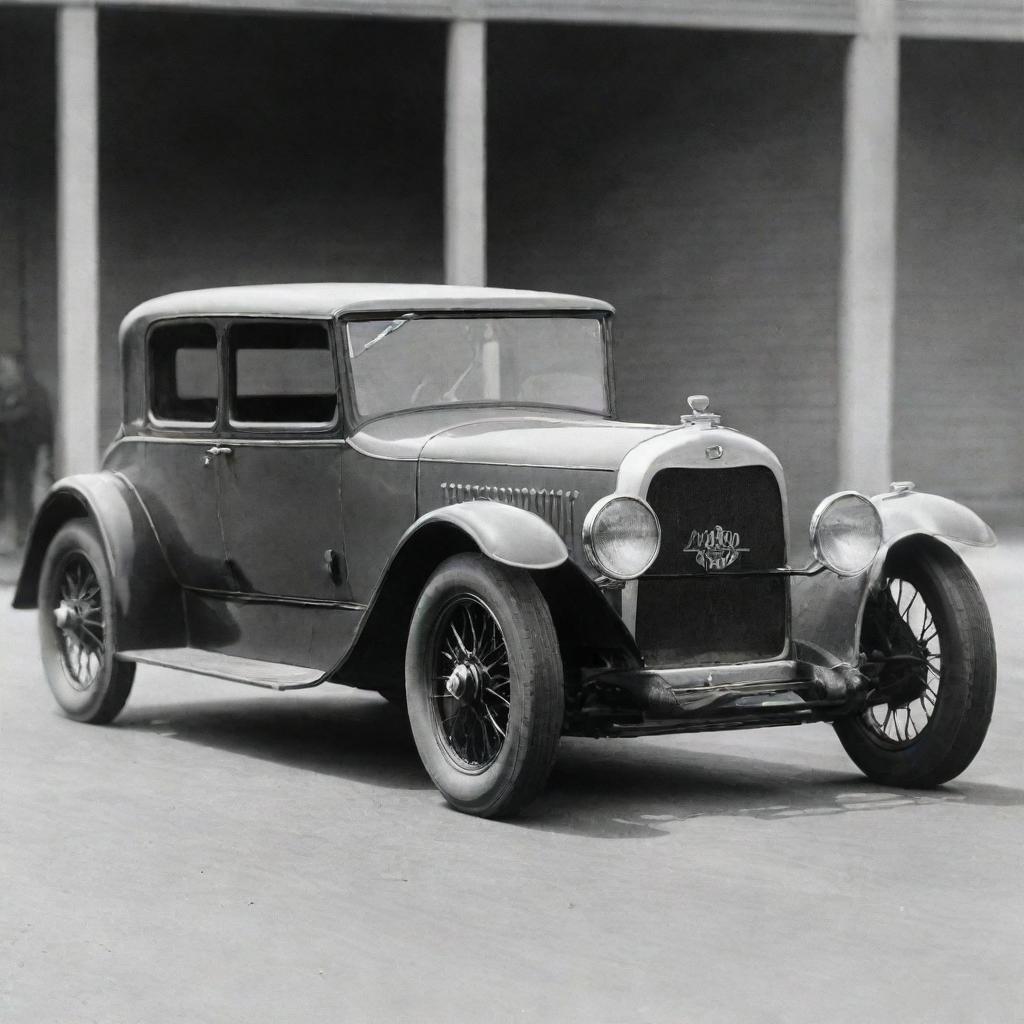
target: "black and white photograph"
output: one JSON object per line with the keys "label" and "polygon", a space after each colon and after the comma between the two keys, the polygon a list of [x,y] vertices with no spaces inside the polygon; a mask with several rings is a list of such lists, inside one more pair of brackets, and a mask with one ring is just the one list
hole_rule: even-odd
{"label": "black and white photograph", "polygon": [[20,1024],[1024,1024],[1024,183],[1024,1],[999,0],[0,0],[0,1022]]}

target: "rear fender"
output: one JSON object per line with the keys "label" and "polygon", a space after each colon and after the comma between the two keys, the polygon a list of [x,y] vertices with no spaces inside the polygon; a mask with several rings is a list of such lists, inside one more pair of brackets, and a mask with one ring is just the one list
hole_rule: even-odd
{"label": "rear fender", "polygon": [[997,542],[992,529],[968,507],[941,496],[903,489],[875,496],[871,499],[880,514],[883,528],[882,544],[870,568],[857,576],[841,578],[827,569],[813,576],[793,576],[791,583],[793,634],[795,643],[810,648],[831,665],[855,665],[858,659],[861,622],[868,596],[881,581],[887,558],[897,549],[938,544],[949,547],[955,544],[982,547],[994,546]]}
{"label": "rear fender", "polygon": [[37,608],[39,579],[45,553],[57,532],[71,519],[87,518],[97,529],[112,574],[118,645],[122,649],[181,646],[187,643],[181,590],[174,579],[148,515],[136,491],[124,477],[111,471],[67,477],[53,485],[35,516],[13,602],[15,609]]}

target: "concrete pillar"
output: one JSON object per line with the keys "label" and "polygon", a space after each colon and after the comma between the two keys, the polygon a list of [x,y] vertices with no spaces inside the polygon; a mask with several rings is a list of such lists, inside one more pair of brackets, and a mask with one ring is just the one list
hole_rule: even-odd
{"label": "concrete pillar", "polygon": [[486,29],[484,22],[456,20],[450,24],[448,37],[445,140],[445,279],[448,284],[483,285],[486,280]]}
{"label": "concrete pillar", "polygon": [[892,477],[893,341],[896,272],[895,253],[899,55],[899,42],[895,27],[895,0],[859,0],[860,29],[851,42],[847,59],[842,194],[842,238],[839,341],[839,486],[873,493],[885,488]]}
{"label": "concrete pillar", "polygon": [[65,7],[58,8],[56,49],[57,69],[57,268],[59,409],[57,427],[58,471],[61,475],[94,470],[98,464],[99,385],[98,94],[97,12],[94,7]]}
{"label": "concrete pillar", "polygon": [[[16,32],[0,34],[0,111],[5,133],[0,150],[0,353],[13,353],[24,350],[25,218],[23,207],[26,202],[26,163],[21,142],[26,132],[27,106],[16,60],[15,53],[20,41]],[[0,479],[0,497],[4,485]]]}

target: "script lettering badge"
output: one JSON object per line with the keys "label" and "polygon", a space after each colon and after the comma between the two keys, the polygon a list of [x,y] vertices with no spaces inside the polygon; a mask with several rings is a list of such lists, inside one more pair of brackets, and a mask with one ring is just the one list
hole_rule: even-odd
{"label": "script lettering badge", "polygon": [[750,550],[739,546],[740,538],[738,532],[725,530],[720,524],[709,530],[693,530],[684,551],[695,554],[698,565],[707,570],[722,570],[736,562],[740,554]]}

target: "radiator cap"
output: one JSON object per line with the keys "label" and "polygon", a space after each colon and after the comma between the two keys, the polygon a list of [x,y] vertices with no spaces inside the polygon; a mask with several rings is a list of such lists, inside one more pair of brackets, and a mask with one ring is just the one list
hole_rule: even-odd
{"label": "radiator cap", "polygon": [[680,420],[682,424],[699,426],[706,429],[719,425],[721,416],[707,412],[710,402],[709,396],[701,394],[689,395],[686,401],[692,412],[681,416]]}

